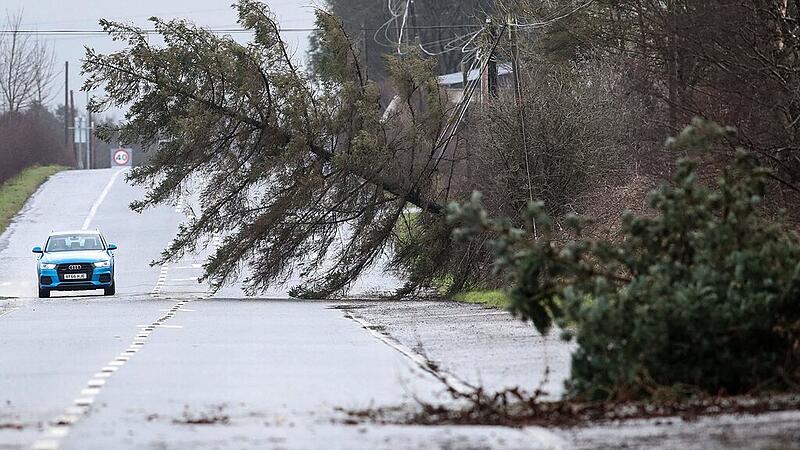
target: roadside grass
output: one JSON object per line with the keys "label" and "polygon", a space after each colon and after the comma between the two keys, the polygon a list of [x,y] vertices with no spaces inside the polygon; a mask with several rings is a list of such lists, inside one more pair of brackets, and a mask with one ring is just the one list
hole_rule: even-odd
{"label": "roadside grass", "polygon": [[50,176],[68,168],[63,166],[52,165],[48,166],[34,166],[26,169],[16,176],[7,181],[0,186],[0,235],[4,232],[12,219],[22,208],[29,198]]}
{"label": "roadside grass", "polygon": [[507,309],[510,303],[510,300],[507,293],[501,290],[473,290],[455,294],[452,298],[453,300],[465,303],[477,304],[492,308],[503,309]]}

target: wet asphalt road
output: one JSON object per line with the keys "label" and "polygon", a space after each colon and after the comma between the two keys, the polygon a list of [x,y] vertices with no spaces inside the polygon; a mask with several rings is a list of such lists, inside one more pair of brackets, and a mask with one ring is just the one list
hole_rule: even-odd
{"label": "wet asphalt road", "polygon": [[[174,207],[163,207],[138,215],[126,206],[144,193],[110,170],[58,173],[40,189],[0,239],[0,450],[19,449],[374,449],[467,449],[626,448],[647,449],[800,448],[800,413],[788,412],[745,417],[725,416],[687,423],[679,420],[639,421],[564,429],[481,427],[425,427],[352,423],[340,410],[372,407],[415,406],[415,399],[448,402],[442,383],[425,370],[431,362],[452,385],[481,384],[490,389],[518,386],[531,390],[541,386],[557,398],[569,371],[570,346],[551,336],[546,338],[503,312],[450,302],[410,301],[287,301],[287,286],[275,287],[259,299],[245,298],[236,284],[211,297],[207,287],[197,282],[204,253],[161,267],[148,266],[168,243],[193,200],[190,195]],[[115,297],[102,297],[101,292],[55,293],[53,299],[35,299],[35,258],[29,249],[40,244],[51,230],[82,228],[98,228],[120,248],[116,255],[118,289]],[[376,271],[357,284],[355,295],[392,288],[398,281]]]}
{"label": "wet asphalt road", "polygon": [[[560,439],[545,430],[490,427],[421,427],[348,424],[340,410],[384,406],[414,406],[414,398],[443,401],[444,386],[410,358],[330,302],[286,301],[284,286],[267,293],[272,298],[246,299],[236,285],[209,299],[208,287],[197,283],[204,254],[195,255],[162,267],[149,267],[174,234],[192,198],[183,199],[174,207],[162,207],[138,215],[126,206],[144,193],[111,170],[63,172],[52,177],[35,195],[0,240],[0,449],[119,449],[408,448],[558,448]],[[50,299],[36,299],[34,245],[41,245],[51,230],[76,229],[99,229],[120,248],[116,253],[117,296],[104,298],[101,291],[57,293]],[[378,275],[359,284],[367,292],[392,281]]]}

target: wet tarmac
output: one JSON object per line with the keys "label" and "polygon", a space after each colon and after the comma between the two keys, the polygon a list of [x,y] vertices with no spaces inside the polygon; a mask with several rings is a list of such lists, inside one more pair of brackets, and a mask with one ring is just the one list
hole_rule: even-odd
{"label": "wet tarmac", "polygon": [[[289,285],[275,287],[259,299],[246,298],[237,284],[211,295],[208,286],[196,283],[206,254],[191,255],[164,266],[150,267],[175,232],[193,198],[136,215],[126,205],[144,193],[108,170],[59,173],[40,189],[0,240],[0,449],[306,449],[323,448],[450,449],[669,448],[797,448],[800,413],[789,412],[742,417],[725,416],[688,423],[679,420],[639,421],[565,429],[388,425],[353,420],[341,410],[388,407],[416,408],[418,400],[451,403],[437,374],[454,384],[480,384],[492,390],[518,386],[530,390],[542,387],[555,399],[562,394],[572,347],[553,336],[541,337],[533,328],[500,311],[450,302],[416,301],[299,301],[285,299]],[[100,292],[56,293],[52,299],[35,299],[35,258],[30,252],[52,230],[79,228],[87,222],[117,244],[117,296],[104,298]],[[376,270],[355,286],[358,296],[396,286],[399,281]],[[107,188],[108,196],[98,203],[98,193]],[[210,250],[220,242],[209,241]]]}

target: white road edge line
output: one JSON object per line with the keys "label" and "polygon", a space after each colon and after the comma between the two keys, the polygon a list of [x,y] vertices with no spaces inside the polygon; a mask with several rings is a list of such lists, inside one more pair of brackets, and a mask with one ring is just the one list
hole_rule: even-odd
{"label": "white road edge line", "polygon": [[100,206],[107,196],[111,188],[115,182],[119,175],[128,170],[123,168],[122,170],[116,171],[109,181],[108,183],[90,210],[89,214],[86,218],[82,226],[81,230],[87,230],[94,218]]}
{"label": "white road edge line", "polygon": [[0,317],[10,314],[15,311],[21,308],[19,307],[13,307],[1,312],[0,313]]}
{"label": "white road edge line", "polygon": [[449,388],[453,389],[454,391],[466,394],[472,390],[471,387],[460,380],[444,372],[438,371],[434,371],[429,365],[425,357],[392,338],[385,335],[375,330],[375,326],[363,319],[355,316],[349,312],[345,312],[345,317],[358,323],[371,334],[376,338],[385,344],[394,349],[412,361],[417,368],[432,375],[437,378],[439,378],[447,384]]}
{"label": "white road edge line", "polygon": [[[441,371],[435,371],[429,366],[425,357],[392,338],[381,333],[375,330],[373,325],[361,318],[356,316],[349,312],[345,312],[345,317],[354,321],[359,324],[377,339],[399,352],[404,356],[414,362],[417,368],[434,376],[443,380],[450,388],[462,393],[470,392],[471,388],[463,382],[449,374]],[[562,437],[551,431],[543,427],[531,426],[523,427],[523,431],[543,445],[546,450],[562,450],[568,448],[568,445]]]}

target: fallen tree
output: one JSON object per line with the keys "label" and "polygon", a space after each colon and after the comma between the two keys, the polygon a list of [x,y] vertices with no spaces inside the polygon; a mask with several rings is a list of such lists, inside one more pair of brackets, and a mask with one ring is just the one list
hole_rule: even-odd
{"label": "fallen tree", "polygon": [[[124,50],[104,56],[88,49],[83,69],[88,76],[86,90],[104,88],[106,96],[92,102],[95,112],[112,106],[129,106],[128,117],[119,130],[101,129],[101,137],[118,131],[122,142],[138,142],[156,149],[149,164],[132,170],[129,180],[150,187],[145,198],[131,205],[137,211],[177,199],[192,178],[205,178],[208,182],[201,194],[202,209],[184,225],[160,261],[178,258],[187,251],[193,251],[213,234],[226,236],[222,245],[205,266],[205,277],[218,287],[235,277],[245,265],[251,270],[246,286],[253,293],[287,277],[296,261],[306,261],[306,270],[319,272],[302,295],[324,297],[344,289],[388,247],[397,223],[409,203],[442,221],[449,194],[441,188],[443,150],[453,129],[448,103],[436,81],[433,62],[413,56],[387,63],[394,87],[403,105],[384,121],[377,84],[368,81],[340,20],[322,11],[318,12],[319,44],[326,49],[320,62],[326,73],[313,82],[293,64],[275,19],[265,5],[253,0],[241,0],[237,5],[240,26],[253,32],[253,39],[245,45],[182,21],[151,20],[164,42],[163,46],[152,46],[143,29],[104,20],[100,24],[115,39],[128,43]],[[341,224],[348,224],[348,234],[341,234]],[[332,256],[334,264],[322,267]]]}

